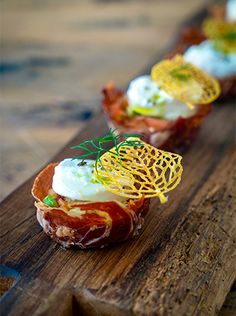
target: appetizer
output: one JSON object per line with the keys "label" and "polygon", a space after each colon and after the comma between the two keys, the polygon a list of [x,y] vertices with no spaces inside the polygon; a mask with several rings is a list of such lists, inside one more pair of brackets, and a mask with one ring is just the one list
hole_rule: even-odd
{"label": "appetizer", "polygon": [[208,73],[217,79],[220,84],[222,92],[220,98],[222,99],[231,98],[236,96],[236,0],[228,1],[224,15],[219,15],[217,10],[213,12],[213,16],[207,18],[203,23],[202,28],[196,28],[190,27],[185,29],[177,46],[168,56],[170,57],[178,53],[183,54],[185,59]]}
{"label": "appetizer", "polygon": [[131,133],[135,132],[143,134],[145,141],[158,148],[176,152],[182,152],[189,147],[196,135],[206,115],[211,111],[211,106],[210,102],[214,101],[220,94],[220,90],[218,82],[213,78],[201,70],[186,61],[180,54],[171,59],[163,60],[152,68],[151,74],[139,77],[132,80],[126,93],[118,89],[112,84],[107,85],[103,91],[103,96],[102,107],[110,127],[119,129],[121,133]]}
{"label": "appetizer", "polygon": [[[189,47],[184,54],[184,58],[188,61],[192,63],[205,71],[211,75],[215,77],[223,82],[227,83],[227,78],[236,77],[236,23],[230,22],[226,22],[222,20],[216,19],[206,19],[203,24],[203,31],[207,39],[202,42],[198,45],[194,45]],[[231,88],[236,90],[236,85]],[[234,83],[236,84],[236,80]]]}
{"label": "appetizer", "polygon": [[[182,156],[159,150],[147,144],[136,134],[119,134],[115,131],[110,130],[109,134],[101,138],[86,141],[72,148],[81,150],[85,153],[73,158],[68,158],[58,163],[51,163],[39,173],[34,182],[32,190],[32,194],[36,200],[35,205],[37,209],[37,218],[45,233],[57,242],[66,247],[76,246],[82,249],[97,247],[101,248],[113,243],[123,241],[137,235],[143,224],[144,218],[148,211],[151,197],[159,197],[162,204],[167,201],[167,193],[178,185],[181,179],[182,169],[181,162]],[[95,155],[96,160],[87,159]],[[108,144],[115,147],[107,149]]]}

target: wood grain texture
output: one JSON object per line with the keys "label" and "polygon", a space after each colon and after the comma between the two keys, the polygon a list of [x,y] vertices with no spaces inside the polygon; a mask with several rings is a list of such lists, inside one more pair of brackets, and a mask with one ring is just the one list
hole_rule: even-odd
{"label": "wood grain texture", "polygon": [[[205,125],[195,145],[189,153],[184,156],[184,174],[182,183],[169,197],[169,202],[162,207],[155,198],[140,237],[111,248],[88,251],[64,250],[52,241],[44,234],[36,221],[33,200],[29,195],[32,179],[28,181],[5,200],[1,205],[2,240],[1,245],[2,263],[18,271],[22,277],[2,300],[2,307],[6,315],[25,315],[33,310],[35,315],[51,315],[58,309],[63,316],[66,310],[71,316],[72,310],[81,310],[86,315],[215,315],[220,308],[228,291],[236,275],[235,262],[236,221],[235,214],[235,152],[233,151],[234,123],[233,106],[218,106]],[[85,138],[90,137],[98,131],[101,136],[106,130],[105,123],[101,117],[97,117],[83,133],[79,135],[63,150],[54,159],[58,160],[71,155],[69,147]],[[222,122],[228,122],[222,130]]]}
{"label": "wood grain texture", "polygon": [[[83,251],[65,250],[49,239],[42,231],[35,218],[35,210],[30,192],[34,176],[4,200],[1,204],[1,240],[0,249],[2,256],[2,264],[20,273],[20,280],[2,297],[1,306],[4,315],[110,315],[116,316],[127,315],[201,315],[205,316],[217,314],[236,276],[236,214],[235,209],[236,191],[235,179],[236,154],[234,148],[235,122],[233,102],[215,106],[214,111],[207,120],[195,144],[183,158],[184,170],[183,179],[179,187],[169,195],[169,203],[160,206],[158,199],[153,199],[151,208],[140,236],[131,240],[106,249]],[[99,113],[90,121],[89,125],[70,142],[52,161],[57,161],[72,155],[71,146],[95,135],[103,135],[108,130],[103,118]]]}

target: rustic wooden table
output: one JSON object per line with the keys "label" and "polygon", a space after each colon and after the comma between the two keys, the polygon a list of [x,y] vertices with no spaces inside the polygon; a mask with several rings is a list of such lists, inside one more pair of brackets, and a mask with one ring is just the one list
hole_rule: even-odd
{"label": "rustic wooden table", "polygon": [[[169,204],[162,206],[154,200],[143,231],[139,238],[107,249],[92,251],[65,251],[45,236],[36,221],[33,201],[29,194],[32,183],[32,178],[1,203],[1,227],[2,239],[1,246],[3,275],[12,275],[17,282],[2,299],[2,311],[7,315],[200,315],[215,315],[219,310],[236,275],[235,262],[235,180],[233,170],[235,166],[233,146],[234,126],[234,111],[231,103],[217,106],[208,120],[192,150],[184,156],[184,176],[181,186],[171,194]],[[21,180],[48,160],[58,147],[86,124],[83,119],[88,118],[91,112],[97,112],[100,87],[111,78],[123,86],[146,65],[158,58],[159,49],[153,41],[155,35],[161,48],[168,42],[178,22],[201,4],[197,3],[185,6],[182,0],[182,12],[176,2],[167,3],[143,2],[127,2],[122,8],[122,3],[90,2],[79,6],[70,0],[67,4],[59,2],[59,10],[55,12],[52,3],[40,5],[37,9],[24,0],[22,9],[13,1],[5,10],[6,27],[3,66],[4,73],[2,110],[4,141],[1,174],[5,189],[3,196]],[[70,155],[69,147],[85,138],[93,137],[95,133],[104,134],[107,128],[101,114],[95,114],[93,120],[53,159],[58,160]],[[19,29],[14,33],[10,27],[11,19],[19,23]],[[231,303],[223,315],[234,315],[235,309]],[[45,30],[52,30],[49,34],[45,46]],[[91,18],[92,9],[96,9],[95,17]],[[78,35],[78,29],[85,31]]]}

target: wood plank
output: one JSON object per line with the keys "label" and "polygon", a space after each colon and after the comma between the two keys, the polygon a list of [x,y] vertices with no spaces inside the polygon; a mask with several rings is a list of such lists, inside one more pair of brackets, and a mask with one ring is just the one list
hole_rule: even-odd
{"label": "wood plank", "polygon": [[[2,263],[20,273],[20,279],[2,299],[2,309],[5,315],[72,315],[76,314],[89,315],[215,315],[219,310],[236,275],[235,262],[236,223],[235,212],[235,172],[234,131],[235,121],[233,104],[217,105],[205,124],[195,144],[188,153],[184,155],[184,172],[182,184],[169,195],[169,203],[160,206],[158,199],[154,199],[143,230],[138,238],[104,249],[83,251],[65,250],[49,239],[41,230],[35,218],[35,211],[30,193],[33,177],[4,200],[1,204],[1,243]],[[107,130],[103,116],[97,114],[83,132],[79,134],[52,160],[56,161],[72,155],[70,146],[95,135],[103,135]]]}

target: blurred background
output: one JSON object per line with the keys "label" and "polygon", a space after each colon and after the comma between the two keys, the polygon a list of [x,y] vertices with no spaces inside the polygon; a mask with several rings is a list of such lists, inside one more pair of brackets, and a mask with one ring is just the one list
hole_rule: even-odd
{"label": "blurred background", "polygon": [[171,40],[179,24],[207,4],[207,0],[145,0],[110,1],[102,0],[63,0],[1,0],[1,60],[0,69],[1,73],[0,130],[0,182],[1,192],[0,199],[2,199],[41,167],[77,132],[82,129],[94,113],[99,111],[102,87],[109,81],[113,80],[118,86],[125,87],[131,79],[141,72],[147,65],[158,60],[158,55]]}

